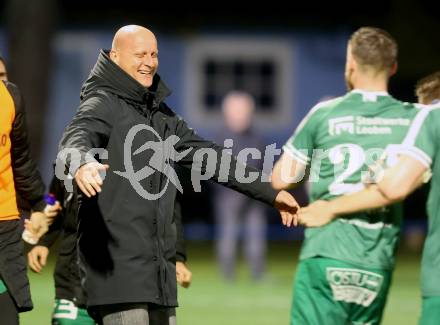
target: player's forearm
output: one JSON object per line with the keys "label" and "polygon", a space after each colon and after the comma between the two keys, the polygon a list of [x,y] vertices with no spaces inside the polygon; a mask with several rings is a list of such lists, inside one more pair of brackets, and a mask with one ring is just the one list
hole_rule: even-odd
{"label": "player's forearm", "polygon": [[[331,201],[330,208],[334,216],[354,213],[361,211],[383,207],[403,200],[424,182],[423,173],[427,170],[421,165],[408,158],[401,160],[398,164],[388,169],[383,178],[377,185],[372,185],[362,191],[349,195],[343,196]],[[408,174],[408,169],[413,172]]]}
{"label": "player's forearm", "polygon": [[409,156],[405,156],[400,159],[399,163],[387,170],[382,180],[378,184],[378,189],[382,194],[385,197],[389,200],[395,202],[403,200],[416,189],[424,183],[424,174],[427,170],[427,168],[416,160]]}
{"label": "player's forearm", "polygon": [[332,214],[336,216],[354,213],[366,210],[380,208],[392,204],[394,201],[388,198],[381,193],[376,185],[372,185],[366,189],[359,192],[347,195],[342,196],[330,201],[329,207],[331,210]]}
{"label": "player's forearm", "polygon": [[306,177],[306,170],[305,166],[300,165],[290,161],[288,163],[284,163],[286,159],[283,157],[277,161],[272,172],[271,179],[271,184],[274,189],[279,190],[285,190],[292,189],[296,187],[303,182]]}
{"label": "player's forearm", "polygon": [[[235,157],[213,142],[202,138],[189,128],[183,120],[180,120],[176,129],[176,135],[181,139],[175,146],[177,152],[181,153],[191,149],[177,162],[181,166],[190,169],[193,176],[193,185],[195,190],[200,187],[200,181],[209,179],[252,198],[272,206],[274,205],[278,192],[272,188],[268,182],[269,176],[262,171],[248,165]],[[243,158],[247,159],[247,156]]]}
{"label": "player's forearm", "polygon": [[279,191],[280,190],[287,190],[296,188],[301,182],[295,183],[285,182],[281,180],[281,178],[272,176],[271,180],[271,184],[274,189]]}

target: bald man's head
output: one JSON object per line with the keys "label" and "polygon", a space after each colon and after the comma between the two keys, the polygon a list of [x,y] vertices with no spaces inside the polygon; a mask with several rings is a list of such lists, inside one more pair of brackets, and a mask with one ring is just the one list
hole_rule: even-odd
{"label": "bald man's head", "polygon": [[157,70],[158,66],[158,56],[157,41],[154,34],[151,31],[144,27],[135,25],[128,25],[119,29],[116,33],[113,39],[111,52],[110,53],[110,59],[116,63],[120,67],[143,86],[148,88],[152,85],[153,77]]}

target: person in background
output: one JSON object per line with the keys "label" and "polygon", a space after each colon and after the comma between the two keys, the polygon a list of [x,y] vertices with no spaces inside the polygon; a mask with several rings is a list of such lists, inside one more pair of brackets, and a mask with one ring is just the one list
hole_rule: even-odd
{"label": "person in background", "polygon": [[10,325],[19,324],[18,312],[30,311],[33,307],[26,270],[25,259],[23,255],[23,244],[21,240],[23,229],[20,218],[16,196],[20,195],[32,209],[31,217],[26,223],[26,227],[37,238],[44,234],[49,224],[49,217],[43,213],[46,204],[43,197],[45,188],[36,164],[31,156],[28,142],[24,103],[17,86],[7,81],[7,75],[4,60],[0,58],[0,108],[0,241],[0,300],[1,322]]}
{"label": "person in background", "polygon": [[[252,200],[244,195],[238,194],[227,188],[216,185],[215,204],[216,225],[218,226],[216,248],[218,261],[225,279],[231,281],[235,279],[236,273],[236,263],[238,252],[239,240],[242,239],[244,246],[244,255],[247,263],[250,268],[252,277],[256,281],[262,279],[265,270],[266,248],[266,235],[267,223],[264,206],[259,202]],[[216,142],[222,144],[227,139],[232,141],[232,154],[236,156],[243,148],[255,148],[263,153],[265,148],[263,140],[252,127],[253,116],[255,111],[255,100],[250,94],[240,91],[232,91],[225,96],[222,103],[222,109],[225,125],[222,133],[217,136]],[[256,168],[263,169],[263,157],[253,160],[248,163]]]}
{"label": "person in background", "polygon": [[416,83],[416,87],[415,92],[419,103],[426,105],[432,105],[436,104],[440,102],[440,71],[437,71],[421,79]]}

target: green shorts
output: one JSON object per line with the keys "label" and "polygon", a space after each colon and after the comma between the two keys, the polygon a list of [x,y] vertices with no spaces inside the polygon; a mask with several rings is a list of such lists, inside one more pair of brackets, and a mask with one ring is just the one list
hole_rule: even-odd
{"label": "green shorts", "polygon": [[96,324],[92,318],[88,315],[87,310],[82,308],[78,308],[73,302],[65,299],[55,299],[54,311],[52,317],[52,325],[94,325]]}
{"label": "green shorts", "polygon": [[440,321],[440,296],[431,296],[429,297],[423,297],[422,304],[422,311],[420,320],[419,325],[438,325]]}
{"label": "green shorts", "polygon": [[339,325],[343,324],[366,325],[380,324],[391,280],[391,271],[360,267],[351,263],[325,258],[310,258],[300,261],[296,274],[290,324],[295,325]]}

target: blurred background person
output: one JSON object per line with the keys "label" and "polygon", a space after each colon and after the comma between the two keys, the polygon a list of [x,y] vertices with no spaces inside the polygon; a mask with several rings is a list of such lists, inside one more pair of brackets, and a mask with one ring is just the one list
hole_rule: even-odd
{"label": "blurred background person", "polygon": [[[228,280],[235,280],[236,264],[240,238],[243,242],[244,255],[251,272],[252,278],[257,281],[263,277],[265,269],[266,257],[266,235],[267,223],[264,206],[262,204],[222,186],[216,186],[215,204],[215,211],[217,230],[217,239],[216,246],[217,256],[223,276]],[[254,159],[248,157],[248,163],[257,168],[262,169],[264,153],[264,141],[255,131],[252,127],[252,122],[255,109],[255,100],[250,94],[240,91],[231,91],[223,98],[222,109],[225,127],[217,137],[217,143],[222,144],[231,149],[233,155],[237,155],[244,148],[257,148],[262,155],[261,159]]]}
{"label": "blurred background person", "polygon": [[439,70],[419,80],[416,85],[415,91],[419,104],[430,105],[437,104],[440,100],[440,70]]}
{"label": "blurred background person", "polygon": [[43,231],[47,230],[47,221],[45,216],[42,212],[46,205],[43,198],[45,187],[37,167],[30,154],[28,143],[27,130],[23,100],[17,86],[7,81],[7,74],[3,59],[1,59],[0,70],[1,81],[0,86],[0,200],[0,306],[2,323],[12,325],[19,323],[18,313],[28,311],[33,308],[28,281],[21,237],[23,231],[17,201],[17,194],[26,200],[33,211],[31,218],[34,228],[28,223],[28,229],[38,231],[38,236]]}
{"label": "blurred background person", "polygon": [[[417,202],[424,202],[427,200],[429,191],[431,185],[429,181],[416,190],[404,202],[405,211],[408,211],[406,220],[409,221],[406,225],[406,231],[404,237],[406,246],[409,250],[420,253],[422,250],[426,234],[426,219],[427,217],[424,209],[413,208],[417,206]],[[418,80],[415,87],[415,93],[418,103],[425,105],[430,105],[437,104],[440,100],[440,71],[436,71]]]}

